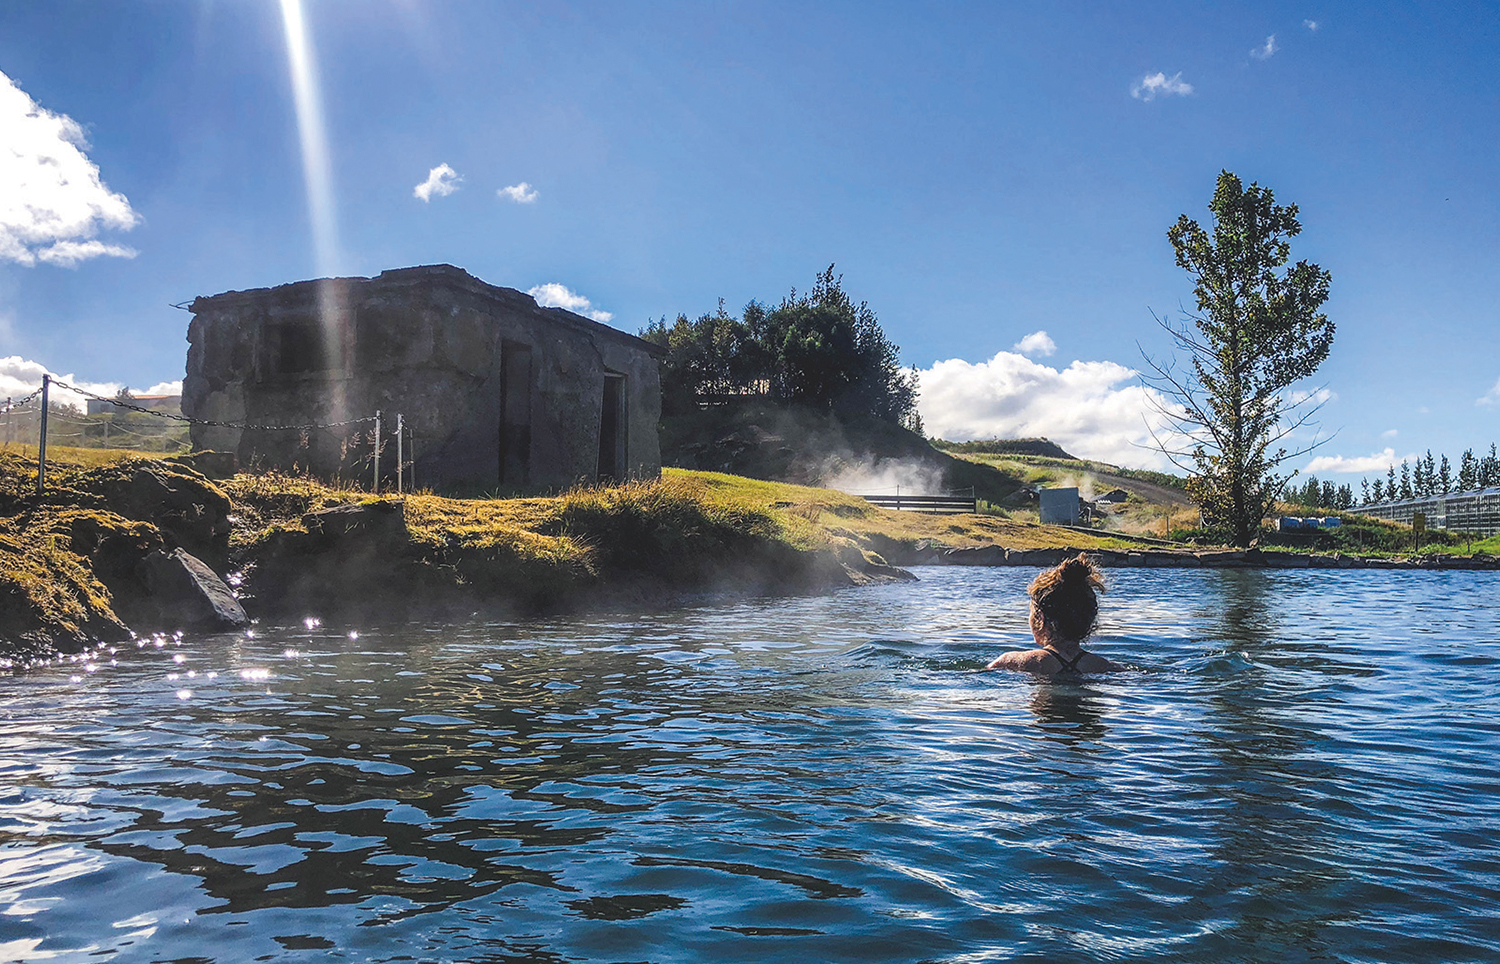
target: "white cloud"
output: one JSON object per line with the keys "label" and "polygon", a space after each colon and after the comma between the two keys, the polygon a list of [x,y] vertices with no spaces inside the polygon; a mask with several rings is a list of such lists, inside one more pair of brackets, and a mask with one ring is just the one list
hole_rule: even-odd
{"label": "white cloud", "polygon": [[520,204],[527,204],[534,203],[540,195],[528,182],[523,181],[518,184],[502,188],[497,191],[497,195]]}
{"label": "white cloud", "polygon": [[81,241],[60,241],[40,250],[36,254],[37,260],[66,267],[73,267],[84,260],[99,256],[109,256],[133,259],[138,253],[133,248],[105,243],[97,240]]}
{"label": "white cloud", "polygon": [[433,195],[447,196],[455,192],[462,179],[446,162],[430,170],[426,181],[413,187],[413,196],[428,203]]}
{"label": "white cloud", "polygon": [[535,299],[538,305],[545,307],[560,307],[588,317],[602,323],[610,321],[613,316],[610,312],[595,309],[588,298],[572,291],[563,285],[556,283],[547,283],[528,289],[527,293]]}
{"label": "white cloud", "polygon": [[1314,389],[1298,389],[1290,390],[1285,393],[1285,399],[1288,406],[1300,405],[1306,402],[1310,402],[1314,405],[1320,406],[1338,397],[1335,393],[1325,387]]}
{"label": "white cloud", "polygon": [[1167,438],[1167,425],[1157,406],[1164,401],[1156,391],[1138,384],[1123,384],[1136,378],[1137,372],[1118,363],[1074,361],[1066,369],[1055,369],[1012,352],[1000,352],[986,362],[976,364],[959,359],[941,361],[918,373],[920,389],[919,408],[926,430],[933,436],[956,440],[1045,436],[1075,455],[1129,466],[1167,468],[1167,459],[1154,449],[1148,425]]}
{"label": "white cloud", "polygon": [[[16,356],[0,358],[0,405],[5,398],[18,398],[30,394],[41,385],[43,374],[50,374],[53,379],[105,397],[112,397],[123,387],[122,383],[114,382],[98,383],[80,380],[73,374],[59,374],[49,371],[39,363]],[[49,392],[49,400],[81,411],[86,408],[84,396],[54,386]]]}
{"label": "white cloud", "polygon": [[1496,383],[1482,396],[1476,400],[1475,404],[1481,406],[1489,406],[1500,405],[1500,379],[1497,379]]}
{"label": "white cloud", "polygon": [[1383,431],[1380,437],[1390,439],[1395,438],[1399,435],[1399,431],[1393,428]]}
{"label": "white cloud", "polygon": [[1316,32],[1320,27],[1319,22],[1311,19],[1304,19],[1303,24],[1310,32]]}
{"label": "white cloud", "polygon": [[1056,352],[1056,344],[1043,329],[1025,336],[1013,346],[1014,350],[1026,355],[1035,355],[1050,356]]}
{"label": "white cloud", "polygon": [[1162,71],[1145,76],[1131,86],[1131,96],[1149,102],[1159,95],[1174,95],[1185,96],[1192,93],[1194,88],[1189,84],[1181,80],[1181,71],[1169,78]]}
{"label": "white cloud", "polygon": [[182,391],[183,380],[177,380],[157,383],[134,394],[149,396],[162,395],[180,395]]}
{"label": "white cloud", "polygon": [[1381,451],[1364,457],[1328,456],[1320,456],[1312,459],[1303,470],[1308,473],[1358,474],[1384,472],[1387,468],[1404,460],[1414,460],[1418,456],[1411,454],[1398,458],[1393,448],[1388,447]]}
{"label": "white cloud", "polygon": [[1274,34],[1267,37],[1264,44],[1253,49],[1249,52],[1251,57],[1260,60],[1265,60],[1274,55],[1278,48],[1275,41],[1276,39]]}
{"label": "white cloud", "polygon": [[68,116],[42,109],[4,73],[0,73],[0,180],[0,259],[30,266],[40,261],[71,267],[88,258],[101,256],[134,257],[133,249],[92,240],[101,229],[129,230],[140,220],[124,195],[112,191],[102,182],[99,170],[83,151],[88,147],[82,126]]}

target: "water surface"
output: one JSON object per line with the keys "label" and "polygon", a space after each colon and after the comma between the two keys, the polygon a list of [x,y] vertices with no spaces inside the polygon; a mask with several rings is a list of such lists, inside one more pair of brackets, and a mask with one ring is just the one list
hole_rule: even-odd
{"label": "water surface", "polygon": [[1094,648],[1138,668],[1120,676],[1059,683],[978,671],[992,655],[1026,641],[1025,569],[927,568],[915,584],[632,616],[504,624],[257,627],[253,634],[128,645],[94,663],[53,666],[0,681],[0,960],[813,961],[1498,961],[1500,678],[1495,575],[1463,572],[1116,571]]}

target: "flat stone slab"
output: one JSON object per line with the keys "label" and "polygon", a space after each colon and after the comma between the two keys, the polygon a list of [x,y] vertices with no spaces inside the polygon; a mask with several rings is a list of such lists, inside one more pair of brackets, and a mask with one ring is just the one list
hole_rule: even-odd
{"label": "flat stone slab", "polygon": [[249,617],[227,586],[205,563],[180,548],[170,553],[156,551],[147,556],[142,563],[147,587],[162,627],[183,628],[211,631],[240,628],[249,624]]}

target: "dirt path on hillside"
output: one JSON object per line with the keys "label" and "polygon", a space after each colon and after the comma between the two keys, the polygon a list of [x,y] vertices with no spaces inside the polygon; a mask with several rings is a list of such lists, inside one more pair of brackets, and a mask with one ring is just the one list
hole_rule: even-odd
{"label": "dirt path on hillside", "polygon": [[1119,488],[1150,503],[1180,506],[1189,506],[1193,503],[1182,490],[1167,487],[1145,481],[1095,472],[1095,477],[1099,485],[1107,490],[1111,488]]}

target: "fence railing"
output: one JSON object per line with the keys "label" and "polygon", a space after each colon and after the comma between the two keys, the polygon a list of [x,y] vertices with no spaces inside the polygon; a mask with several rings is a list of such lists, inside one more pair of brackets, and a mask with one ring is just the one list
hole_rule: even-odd
{"label": "fence railing", "polygon": [[960,514],[977,512],[977,499],[972,486],[966,493],[962,490],[941,495],[879,494],[862,494],[858,496],[874,505],[884,508],[933,514]]}
{"label": "fence railing", "polygon": [[[38,459],[37,496],[45,493],[47,466],[47,446],[49,438],[84,437],[82,432],[63,435],[49,432],[49,415],[53,414],[50,399],[51,388],[55,387],[92,399],[109,402],[116,407],[154,417],[195,425],[253,431],[290,431],[305,432],[349,427],[369,423],[373,425],[371,492],[379,493],[381,484],[380,466],[382,447],[382,412],[378,410],[372,415],[323,423],[275,424],[203,419],[171,412],[163,412],[133,403],[124,398],[103,396],[64,382],[44,373],[41,386],[27,396],[17,399],[7,399],[0,411],[5,416],[7,436],[5,442],[10,443],[16,412],[30,413],[29,404],[37,402],[36,418]],[[406,459],[406,443],[410,433],[403,414],[397,413],[395,430],[396,458],[396,492],[401,493],[415,484],[413,463]]]}

